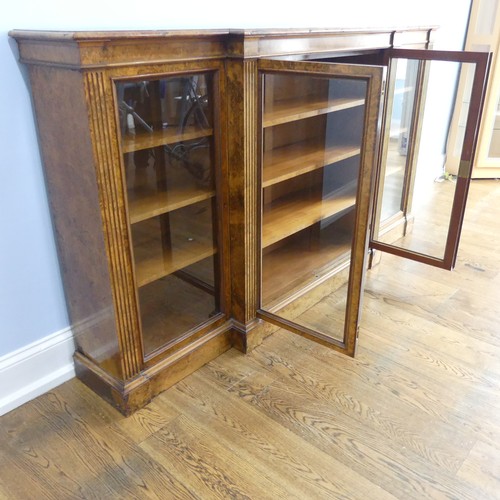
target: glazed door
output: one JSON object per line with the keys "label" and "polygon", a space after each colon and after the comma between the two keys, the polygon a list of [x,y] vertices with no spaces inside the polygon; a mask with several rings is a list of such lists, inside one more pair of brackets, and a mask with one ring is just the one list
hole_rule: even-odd
{"label": "glazed door", "polygon": [[[380,146],[382,162],[379,172],[370,249],[383,251],[446,269],[452,269],[455,265],[461,229],[474,157],[476,141],[490,56],[486,53],[476,53],[393,49],[388,51],[388,80],[384,112],[383,139]],[[452,118],[460,121],[464,132],[459,142],[460,168],[457,176],[451,176],[444,170],[447,135],[454,103],[458,78],[463,72],[468,75],[466,105],[461,115]],[[401,224],[398,231],[388,232],[387,228],[398,229],[398,220]]]}
{"label": "glazed door", "polygon": [[260,277],[260,318],[351,355],[355,352],[365,257],[367,251],[372,169],[376,155],[377,132],[382,74],[382,68],[325,63],[260,60],[259,68],[261,118],[260,169]]}
{"label": "glazed door", "polygon": [[144,357],[146,361],[182,342],[191,341],[203,334],[209,326],[222,317],[221,290],[221,251],[219,193],[219,120],[214,102],[218,93],[218,72],[206,71],[116,81],[116,97],[118,110],[124,175],[130,228],[129,235],[131,242]]}

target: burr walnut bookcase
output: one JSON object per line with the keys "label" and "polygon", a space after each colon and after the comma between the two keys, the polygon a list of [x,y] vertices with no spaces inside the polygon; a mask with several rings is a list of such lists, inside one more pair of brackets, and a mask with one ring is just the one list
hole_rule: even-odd
{"label": "burr walnut bookcase", "polygon": [[[28,65],[40,144],[68,306],[77,347],[75,358],[77,376],[126,414],[146,404],[152,397],[234,345],[245,353],[278,327],[285,328],[354,356],[358,328],[363,279],[370,246],[443,267],[451,267],[466,194],[487,57],[431,52],[431,27],[401,30],[269,30],[250,31],[58,32],[13,31],[22,62]],[[457,194],[450,232],[444,253],[435,257],[393,244],[409,231],[413,190],[427,82],[426,62],[433,57],[446,61],[453,58],[476,65],[475,115],[470,118]],[[404,109],[403,163],[391,164],[395,119],[391,119],[397,106]]]}

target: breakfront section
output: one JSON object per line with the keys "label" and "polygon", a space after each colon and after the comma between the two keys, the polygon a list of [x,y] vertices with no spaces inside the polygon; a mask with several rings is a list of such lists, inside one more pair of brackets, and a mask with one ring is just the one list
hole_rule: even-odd
{"label": "breakfront section", "polygon": [[[257,316],[262,322],[246,337],[260,339],[277,328],[284,328],[348,354],[354,355],[361,312],[364,271],[374,263],[373,256],[385,252],[446,269],[454,268],[471,172],[490,54],[431,50],[431,29],[404,33],[392,33],[389,41],[379,33],[344,33],[331,38],[326,33],[249,34],[249,48],[244,55],[258,57],[256,65],[258,99],[253,121],[259,124],[255,137],[258,162],[254,177],[250,168],[247,180],[258,187],[258,193],[248,192],[257,202],[256,225],[258,229],[254,269],[258,277],[255,287]],[[441,101],[453,95],[457,75],[464,66],[471,70],[470,107],[462,118],[466,130],[460,148],[461,168],[456,182],[443,182],[443,154],[449,116],[444,124],[435,120],[438,112],[447,114]],[[445,87],[444,76],[452,84]],[[251,244],[247,256],[253,257]]]}
{"label": "breakfront section", "polygon": [[385,52],[393,46],[426,49],[431,43],[432,29],[417,28],[408,30],[252,30],[230,33],[228,73],[230,108],[236,110],[237,118],[228,117],[241,127],[230,127],[228,144],[231,169],[231,270],[234,287],[235,346],[244,351],[250,350],[278,328],[285,328],[350,355],[354,354],[361,309],[362,289],[374,202],[375,172],[379,166],[382,110],[387,72]]}
{"label": "breakfront section", "polygon": [[146,404],[153,396],[230,347],[230,307],[228,295],[226,216],[222,211],[227,197],[226,162],[222,149],[225,126],[221,114],[225,86],[222,42],[219,34],[213,33],[192,37],[153,33],[134,36],[123,34],[78,34],[66,35],[17,33],[22,60],[29,64],[43,158],[69,313],[76,342],[75,364],[78,377],[126,414]]}

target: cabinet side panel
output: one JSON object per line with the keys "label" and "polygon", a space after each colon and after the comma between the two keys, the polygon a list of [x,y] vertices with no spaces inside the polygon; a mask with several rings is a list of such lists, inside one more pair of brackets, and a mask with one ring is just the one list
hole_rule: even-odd
{"label": "cabinet side panel", "polygon": [[33,97],[36,110],[39,140],[45,171],[45,176],[69,314],[78,350],[93,360],[108,372],[122,379],[122,373],[116,329],[112,295],[107,262],[89,129],[88,116],[85,103],[82,76],[79,72],[39,66],[33,66],[30,70]]}

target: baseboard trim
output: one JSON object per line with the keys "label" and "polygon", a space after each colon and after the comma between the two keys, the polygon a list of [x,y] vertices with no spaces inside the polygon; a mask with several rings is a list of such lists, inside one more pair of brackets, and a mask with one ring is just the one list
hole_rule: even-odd
{"label": "baseboard trim", "polygon": [[0,358],[0,416],[12,410],[61,384],[75,376],[75,370],[73,358],[75,347],[71,328],[66,328],[4,356]]}

